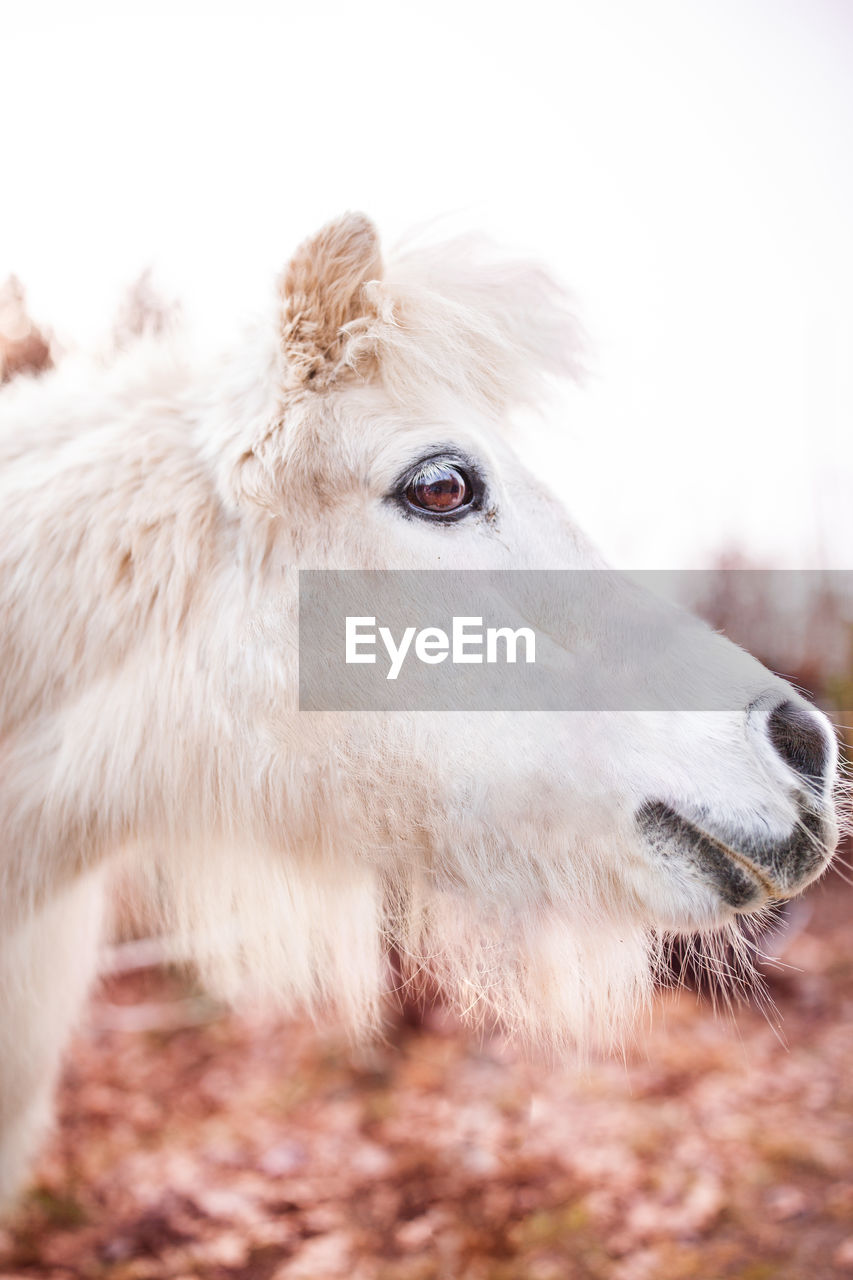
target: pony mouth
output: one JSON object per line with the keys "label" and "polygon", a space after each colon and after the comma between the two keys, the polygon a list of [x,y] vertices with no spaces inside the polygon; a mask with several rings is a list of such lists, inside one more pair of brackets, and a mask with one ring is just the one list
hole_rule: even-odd
{"label": "pony mouth", "polygon": [[821,809],[803,808],[794,829],[787,838],[775,842],[746,836],[734,845],[687,818],[662,801],[650,801],[643,805],[636,815],[637,825],[653,851],[665,860],[690,861],[727,906],[737,911],[752,911],[769,901],[782,901],[795,895],[823,869],[833,852],[835,827],[830,814]]}

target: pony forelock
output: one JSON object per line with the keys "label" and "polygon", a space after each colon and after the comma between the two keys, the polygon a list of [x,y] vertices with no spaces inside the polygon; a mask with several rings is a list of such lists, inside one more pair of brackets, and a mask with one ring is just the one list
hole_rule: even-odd
{"label": "pony forelock", "polygon": [[584,337],[569,295],[535,262],[501,256],[486,238],[469,233],[443,243],[405,249],[390,260],[383,277],[363,285],[364,314],[347,326],[346,364],[355,370],[378,368],[382,384],[400,405],[422,402],[442,390],[484,411],[499,414],[512,407],[537,405],[550,378],[578,378],[583,372]]}

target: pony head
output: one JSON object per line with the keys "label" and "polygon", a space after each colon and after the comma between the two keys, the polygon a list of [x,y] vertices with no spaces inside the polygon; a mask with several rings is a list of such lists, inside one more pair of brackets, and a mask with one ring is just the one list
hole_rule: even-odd
{"label": "pony head", "polygon": [[[662,607],[607,568],[560,502],[527,470],[513,442],[516,410],[543,405],[551,379],[578,375],[583,344],[567,298],[538,266],[499,257],[475,238],[404,252],[383,264],[376,230],[364,216],[347,215],[301,245],[281,276],[276,315],[251,358],[243,351],[215,374],[197,436],[228,518],[230,561],[219,569],[210,635],[225,636],[222,734],[212,749],[219,763],[219,838],[201,840],[167,896],[192,953],[229,988],[245,981],[316,1004],[334,1002],[357,1024],[376,1022],[393,948],[407,982],[425,971],[466,1017],[498,1022],[526,1039],[560,1045],[615,1044],[652,989],[661,946],[675,932],[738,941],[740,921],[799,891],[825,868],[838,835],[832,802],[837,746],[828,722],[790,686],[699,621],[682,617],[663,653],[640,643],[625,618],[659,621]],[[450,710],[308,711],[298,705],[297,574],[298,570],[575,570],[578,587],[557,599],[530,586],[520,607],[529,628],[545,635],[570,684],[597,669],[626,672],[652,699],[645,707],[564,711]],[[666,693],[675,678],[695,706],[680,708]]]}

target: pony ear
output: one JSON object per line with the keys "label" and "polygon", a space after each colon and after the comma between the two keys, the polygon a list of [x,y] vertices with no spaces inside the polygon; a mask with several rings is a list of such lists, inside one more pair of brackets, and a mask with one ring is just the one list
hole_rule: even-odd
{"label": "pony ear", "polygon": [[382,277],[382,264],[378,234],[372,222],[362,213],[349,213],[328,224],[299,247],[283,273],[280,283],[280,333],[288,386],[294,388],[310,382],[321,385],[332,381],[346,350],[354,322],[369,319],[373,312],[364,285]]}

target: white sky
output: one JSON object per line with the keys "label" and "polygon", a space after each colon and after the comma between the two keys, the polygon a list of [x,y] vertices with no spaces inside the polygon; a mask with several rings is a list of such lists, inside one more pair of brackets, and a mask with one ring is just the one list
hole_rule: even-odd
{"label": "white sky", "polygon": [[847,0],[600,0],[435,3],[317,2],[28,3],[0,0],[0,276],[13,269],[29,288],[32,311],[62,335],[93,343],[107,327],[122,288],[148,263],[204,333],[225,338],[265,290],[296,241],[347,207],[365,209],[390,241],[412,226],[449,213],[448,227],[480,227],[543,258],[576,290],[598,351],[596,375],[552,436],[537,438],[531,455],[603,547],[621,564],[659,566],[707,562],[713,548],[736,542],[765,563],[853,565],[853,9]]}

